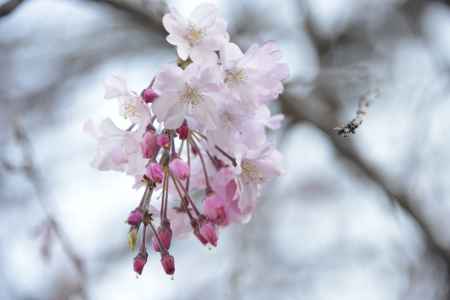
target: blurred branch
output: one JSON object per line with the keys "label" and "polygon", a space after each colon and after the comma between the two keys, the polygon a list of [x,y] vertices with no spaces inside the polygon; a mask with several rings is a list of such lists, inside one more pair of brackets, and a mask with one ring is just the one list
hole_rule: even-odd
{"label": "blurred branch", "polygon": [[28,179],[30,183],[35,191],[37,201],[44,212],[48,224],[61,246],[64,252],[78,273],[80,282],[79,293],[82,299],[88,299],[86,291],[86,274],[83,261],[82,260],[70,243],[66,234],[54,217],[44,199],[44,193],[41,178],[34,162],[32,146],[26,131],[21,125],[16,123],[14,129],[15,138],[22,153],[23,158],[23,162],[21,166],[14,166],[6,161],[1,161],[7,170],[22,171]]}
{"label": "blurred branch", "polygon": [[282,112],[294,122],[308,122],[324,133],[338,154],[341,156],[364,175],[367,179],[379,187],[384,192],[391,203],[396,207],[400,207],[415,223],[420,230],[430,250],[441,258],[446,265],[447,275],[450,270],[450,251],[443,246],[433,231],[430,225],[420,212],[418,208],[413,204],[418,202],[410,195],[404,187],[394,187],[392,181],[388,180],[381,171],[374,167],[353,147],[351,142],[342,139],[338,136],[334,134],[332,129],[337,119],[334,114],[321,114],[315,110],[314,111],[309,107],[307,102],[303,101],[294,95],[286,92],[281,98]]}
{"label": "blurred branch", "polygon": [[153,31],[163,37],[166,37],[166,32],[163,27],[162,22],[162,15],[165,13],[166,9],[165,5],[162,5],[161,10],[158,14],[152,13],[150,9],[143,5],[140,6],[134,5],[129,2],[125,0],[88,0],[91,2],[102,4],[114,9],[118,11],[126,14],[134,20],[132,21],[138,22],[146,26],[148,31]]}
{"label": "blurred branch", "polygon": [[1,5],[0,6],[0,17],[2,17],[6,16],[10,14],[16,9],[23,3],[26,1],[24,0],[10,0],[5,3]]}

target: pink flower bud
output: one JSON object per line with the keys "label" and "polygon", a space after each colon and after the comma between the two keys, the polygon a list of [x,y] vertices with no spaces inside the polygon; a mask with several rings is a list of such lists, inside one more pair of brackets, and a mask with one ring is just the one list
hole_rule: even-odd
{"label": "pink flower bud", "polygon": [[150,159],[151,158],[155,155],[158,150],[157,139],[155,132],[151,130],[149,130],[144,134],[143,139],[140,145],[141,146],[141,150],[144,158]]}
{"label": "pink flower bud", "polygon": [[141,95],[143,99],[146,103],[152,103],[159,95],[151,88],[147,88],[142,91]]}
{"label": "pink flower bud", "polygon": [[200,227],[199,233],[212,245],[215,247],[217,246],[218,237],[214,226],[211,222],[204,222]]}
{"label": "pink flower bud", "polygon": [[146,252],[139,252],[134,259],[133,267],[134,271],[140,275],[141,275],[144,267],[147,261],[148,255],[148,253]]}
{"label": "pink flower bud", "polygon": [[195,227],[193,232],[194,234],[203,245],[207,245],[208,244],[208,240],[206,240],[206,238],[201,234],[200,233],[198,227],[196,229]]}
{"label": "pink flower bud", "polygon": [[170,139],[168,135],[166,134],[159,134],[156,139],[157,145],[164,148],[169,148],[170,146]]}
{"label": "pink flower bud", "polygon": [[[172,231],[170,227],[170,223],[167,222],[158,228],[158,235],[159,239],[161,242],[163,247],[167,250],[170,248],[172,237]],[[161,251],[159,242],[157,237],[153,235],[152,242],[152,246],[154,250],[158,252]]]}
{"label": "pink flower bud", "polygon": [[186,140],[189,134],[189,129],[186,120],[185,120],[181,126],[177,129],[176,130],[177,134],[178,133],[180,139],[184,140],[185,138]]}
{"label": "pink flower bud", "polygon": [[189,167],[188,164],[179,158],[174,158],[169,164],[169,168],[171,173],[176,177],[181,180],[183,180],[187,179],[190,173]]}
{"label": "pink flower bud", "polygon": [[155,183],[161,183],[163,179],[164,175],[162,168],[158,163],[150,163],[146,169],[145,173],[146,177]]}
{"label": "pink flower bud", "polygon": [[168,275],[173,275],[175,271],[175,265],[173,256],[172,256],[169,254],[163,254],[161,258],[161,263],[164,270]]}
{"label": "pink flower bud", "polygon": [[127,221],[128,224],[132,226],[137,226],[141,223],[143,218],[143,213],[138,209],[134,209],[129,215]]}

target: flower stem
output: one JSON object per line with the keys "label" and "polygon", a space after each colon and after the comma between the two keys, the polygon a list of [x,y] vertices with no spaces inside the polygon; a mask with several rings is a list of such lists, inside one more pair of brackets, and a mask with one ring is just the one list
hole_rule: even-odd
{"label": "flower stem", "polygon": [[201,151],[196,143],[193,138],[190,138],[189,140],[192,145],[198,149],[198,155],[200,159],[202,166],[203,171],[205,179],[206,188],[206,192],[208,193],[212,191],[212,189],[209,180],[205,162],[202,154]]}

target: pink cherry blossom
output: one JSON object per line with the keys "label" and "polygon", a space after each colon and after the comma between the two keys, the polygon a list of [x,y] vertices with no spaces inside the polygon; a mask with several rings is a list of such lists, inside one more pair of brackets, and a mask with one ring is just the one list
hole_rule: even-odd
{"label": "pink cherry blossom", "polygon": [[229,36],[226,30],[226,22],[218,16],[217,7],[211,4],[203,4],[196,7],[187,19],[174,8],[170,8],[170,13],[163,16],[163,24],[165,28],[169,33],[167,40],[170,44],[176,46],[178,55],[181,59],[186,60],[190,57],[195,62],[207,62],[209,63],[217,61],[217,55],[213,52],[220,49],[224,43],[228,42]]}
{"label": "pink cherry blossom", "polygon": [[288,68],[286,64],[280,62],[281,56],[281,51],[272,41],[261,46],[253,45],[243,54],[237,45],[230,43],[225,45],[221,52],[221,56],[224,74],[224,83],[233,97],[241,101],[245,107],[252,108],[265,101],[275,99],[283,90],[282,81],[286,79],[289,75]]}
{"label": "pink cherry blossom", "polygon": [[274,42],[251,46],[245,53],[235,44],[230,43],[225,21],[218,16],[217,9],[213,4],[204,4],[196,8],[188,18],[183,17],[173,8],[163,19],[163,23],[169,34],[166,41],[176,46],[179,59],[175,62],[165,66],[156,74],[148,74],[155,79],[139,94],[129,90],[126,80],[116,75],[105,81],[105,99],[116,99],[119,106],[119,114],[131,123],[126,130],[118,127],[108,118],[97,127],[91,122],[86,122],[84,129],[97,140],[97,149],[92,165],[102,171],[112,170],[122,172],[134,178],[134,188],[143,190],[142,198],[136,199],[137,208],[128,215],[130,249],[135,249],[136,243],[140,241],[140,249],[133,263],[134,272],[141,274],[148,259],[146,234],[153,234],[151,244],[153,249],[161,255],[161,266],[167,274],[172,275],[175,271],[174,257],[168,252],[175,240],[189,235],[194,236],[204,245],[218,246],[218,231],[234,224],[248,222],[254,213],[263,186],[282,173],[281,155],[269,142],[267,131],[279,129],[284,118],[281,114],[272,115],[268,105],[271,100],[275,100],[283,90],[283,82],[288,76],[288,66],[281,61],[281,52]]}
{"label": "pink cherry blossom", "polygon": [[118,99],[119,107],[119,113],[123,118],[128,119],[133,123],[139,124],[143,126],[149,122],[150,118],[150,111],[148,107],[145,103],[143,99],[135,93],[129,91],[125,79],[118,76],[113,76],[104,82],[105,92],[105,99]]}
{"label": "pink cherry blossom", "polygon": [[145,168],[145,161],[141,154],[140,143],[140,133],[126,131],[119,128],[113,123],[111,119],[106,119],[100,124],[99,129],[95,127],[92,122],[87,122],[84,127],[84,130],[92,135],[97,141],[97,151],[94,159],[92,162],[92,166],[102,171],[111,170],[125,172],[130,175],[143,175]]}
{"label": "pink cherry blossom", "polygon": [[260,189],[262,184],[267,182],[271,179],[282,174],[283,172],[281,166],[281,155],[279,152],[269,145],[265,145],[259,149],[247,152],[242,158],[240,165],[239,183],[240,191],[239,209],[245,214],[252,214],[255,208],[257,198],[259,195]]}
{"label": "pink cherry blossom", "polygon": [[152,110],[160,122],[164,122],[166,129],[175,129],[181,126],[184,120],[187,119],[189,127],[197,123],[210,128],[214,128],[217,113],[216,108],[216,101],[214,96],[219,90],[219,75],[217,67],[204,67],[199,64],[193,63],[183,70],[177,66],[167,66],[157,77],[154,86],[155,90],[161,95],[154,102],[152,106]]}

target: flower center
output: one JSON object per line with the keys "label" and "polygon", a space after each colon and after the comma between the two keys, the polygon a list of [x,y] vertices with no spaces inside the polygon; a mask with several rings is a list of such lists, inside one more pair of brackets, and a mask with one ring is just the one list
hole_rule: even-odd
{"label": "flower center", "polygon": [[237,84],[245,80],[246,79],[246,75],[244,70],[242,69],[236,69],[234,70],[227,70],[226,73],[225,79],[225,83]]}
{"label": "flower center", "polygon": [[194,106],[200,104],[203,100],[203,98],[200,92],[196,89],[186,84],[185,88],[180,98],[180,101],[184,103],[193,105]]}
{"label": "flower center", "polygon": [[122,104],[121,111],[121,115],[126,119],[134,117],[138,117],[139,115],[137,107],[134,103],[128,102],[126,102]]}
{"label": "flower center", "polygon": [[191,47],[197,44],[203,39],[204,35],[204,31],[198,28],[191,24],[188,29],[188,31],[185,37],[188,41]]}
{"label": "flower center", "polygon": [[255,164],[250,161],[244,159],[241,163],[241,168],[244,179],[254,182],[262,182],[263,180],[263,175],[258,169]]}

